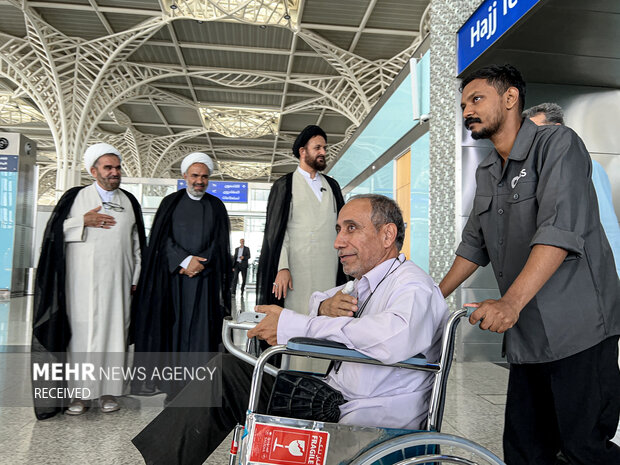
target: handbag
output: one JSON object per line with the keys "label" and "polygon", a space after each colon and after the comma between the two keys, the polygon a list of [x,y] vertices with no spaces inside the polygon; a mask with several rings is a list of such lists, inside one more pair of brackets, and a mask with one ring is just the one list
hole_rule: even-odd
{"label": "handbag", "polygon": [[325,382],[318,378],[309,374],[295,371],[282,370],[277,373],[270,397],[267,409],[267,414],[271,415],[326,422],[338,422],[340,415],[339,406],[347,402],[341,392],[333,388]]}

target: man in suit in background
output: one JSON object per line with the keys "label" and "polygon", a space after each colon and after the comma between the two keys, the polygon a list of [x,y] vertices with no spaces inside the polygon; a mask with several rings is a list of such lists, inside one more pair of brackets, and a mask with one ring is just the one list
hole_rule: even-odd
{"label": "man in suit in background", "polygon": [[248,266],[248,262],[251,255],[250,253],[250,249],[244,245],[244,239],[240,239],[240,246],[235,249],[233,260],[233,277],[231,291],[232,296],[235,296],[239,274],[240,272],[242,277],[241,290],[242,295],[245,288]]}

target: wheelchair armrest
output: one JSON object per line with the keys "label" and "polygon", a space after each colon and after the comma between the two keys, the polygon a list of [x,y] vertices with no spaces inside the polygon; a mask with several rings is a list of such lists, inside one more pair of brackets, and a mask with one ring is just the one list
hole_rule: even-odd
{"label": "wheelchair armrest", "polygon": [[[298,351],[316,353],[335,356],[341,356],[365,360],[370,360],[371,358],[353,349],[347,348],[345,344],[337,342],[326,340],[302,337],[296,337],[289,340],[287,344],[287,349]],[[421,354],[400,362],[404,364],[415,366],[425,366],[428,364],[426,359]]]}

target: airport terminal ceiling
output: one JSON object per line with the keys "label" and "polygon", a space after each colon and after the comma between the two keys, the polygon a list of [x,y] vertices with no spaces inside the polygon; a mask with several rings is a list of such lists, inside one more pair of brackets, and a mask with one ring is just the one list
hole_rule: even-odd
{"label": "airport terminal ceiling", "polygon": [[463,74],[469,70],[493,63],[510,63],[519,68],[527,82],[600,87],[620,88],[620,3],[616,0],[548,0],[543,2],[469,67]]}
{"label": "airport terminal ceiling", "polygon": [[49,196],[79,182],[81,154],[88,142],[103,140],[118,146],[124,154],[125,175],[137,177],[178,177],[180,160],[189,151],[204,150],[219,162],[215,179],[273,181],[297,166],[290,149],[296,134],[308,124],[319,124],[328,132],[332,160],[406,62],[428,31],[428,0],[86,0],[30,1],[0,0],[0,130],[22,133],[38,143],[38,163],[41,168],[41,194]]}

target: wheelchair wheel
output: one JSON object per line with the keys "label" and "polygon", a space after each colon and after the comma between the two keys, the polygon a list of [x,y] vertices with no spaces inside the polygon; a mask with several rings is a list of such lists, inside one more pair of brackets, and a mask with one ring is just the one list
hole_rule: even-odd
{"label": "wheelchair wheel", "polygon": [[503,461],[486,449],[476,443],[460,437],[447,434],[431,432],[409,434],[392,439],[378,445],[366,451],[352,461],[349,465],[403,465],[436,464],[489,465],[504,465]]}

